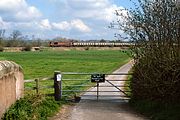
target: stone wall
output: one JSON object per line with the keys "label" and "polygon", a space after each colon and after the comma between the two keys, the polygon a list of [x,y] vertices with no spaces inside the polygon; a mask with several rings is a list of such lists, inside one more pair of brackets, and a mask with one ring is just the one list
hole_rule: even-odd
{"label": "stone wall", "polygon": [[3,114],[12,104],[16,102],[16,100],[22,97],[23,96],[24,88],[24,76],[22,70],[22,68],[17,64],[13,62],[7,61],[0,61],[0,118],[1,118]]}

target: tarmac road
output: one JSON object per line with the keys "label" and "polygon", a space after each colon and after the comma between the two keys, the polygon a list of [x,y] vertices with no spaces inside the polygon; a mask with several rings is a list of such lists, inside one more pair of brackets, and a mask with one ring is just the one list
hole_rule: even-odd
{"label": "tarmac road", "polygon": [[[116,98],[108,97],[99,97],[99,100],[97,101],[96,97],[83,97],[82,95],[82,100],[73,107],[68,116],[69,117],[65,119],[68,120],[148,120],[148,119],[133,111],[129,106],[127,102],[129,102],[126,100],[122,100],[122,97],[114,97]],[[130,62],[113,72],[116,73],[128,73],[132,66],[132,62]],[[104,87],[100,88],[100,91],[118,91],[118,89],[114,87]],[[123,75],[124,76],[107,76],[106,80],[107,79],[111,79],[117,80],[124,79],[127,77]],[[115,93],[107,92],[109,93],[105,92],[106,93],[101,92],[100,95],[123,95],[123,93],[119,92],[113,92]],[[123,85],[124,83],[125,82],[115,81],[114,80],[113,84],[119,85]],[[96,95],[96,93],[88,93],[90,92],[83,94],[85,95]],[[110,84],[106,82],[101,84],[99,85],[110,85]],[[96,88],[92,88],[89,90],[96,91]]]}

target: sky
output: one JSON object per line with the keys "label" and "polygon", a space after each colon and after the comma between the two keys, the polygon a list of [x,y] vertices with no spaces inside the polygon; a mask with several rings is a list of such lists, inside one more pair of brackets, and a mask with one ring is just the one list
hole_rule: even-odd
{"label": "sky", "polygon": [[132,3],[128,0],[0,0],[0,29],[6,29],[6,35],[9,35],[13,30],[17,30],[21,31],[23,35],[27,35],[30,37],[35,35],[35,38],[48,39],[52,39],[57,37],[61,37],[70,38],[81,40],[98,39],[106,39],[111,40],[115,39],[114,37],[114,33],[119,32],[121,33],[123,31],[116,31],[109,28],[108,27],[113,20],[114,22],[117,18],[115,15],[115,10],[132,7]]}

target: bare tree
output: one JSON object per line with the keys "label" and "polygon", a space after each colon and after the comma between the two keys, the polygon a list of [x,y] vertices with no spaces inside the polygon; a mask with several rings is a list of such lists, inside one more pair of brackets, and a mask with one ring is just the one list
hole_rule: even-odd
{"label": "bare tree", "polygon": [[21,45],[21,41],[23,36],[22,37],[22,33],[18,30],[14,30],[12,33],[11,35],[10,33],[10,39],[7,43],[7,46],[10,47],[17,47]]}
{"label": "bare tree", "polygon": [[23,35],[22,34],[19,30],[14,30],[11,35],[12,39],[12,40],[16,40],[21,39],[19,38]]}
{"label": "bare tree", "polygon": [[0,46],[3,47],[4,46],[3,43],[5,33],[5,29],[1,29],[0,32]]}

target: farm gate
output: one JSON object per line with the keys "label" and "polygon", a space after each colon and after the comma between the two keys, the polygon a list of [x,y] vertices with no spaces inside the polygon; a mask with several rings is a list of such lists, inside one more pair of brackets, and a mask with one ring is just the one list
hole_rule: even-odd
{"label": "farm gate", "polygon": [[112,74],[104,73],[86,73],[66,72],[55,72],[54,76],[55,98],[57,100],[59,100],[63,98],[73,98],[71,97],[77,98],[81,97],[81,99],[93,99],[91,100],[97,99],[97,100],[101,99],[105,100],[114,99],[129,99],[130,92],[131,92],[129,88],[129,84],[125,84],[130,80],[127,80],[127,76],[132,74],[120,73],[110,73]]}

